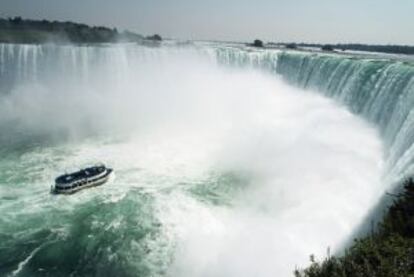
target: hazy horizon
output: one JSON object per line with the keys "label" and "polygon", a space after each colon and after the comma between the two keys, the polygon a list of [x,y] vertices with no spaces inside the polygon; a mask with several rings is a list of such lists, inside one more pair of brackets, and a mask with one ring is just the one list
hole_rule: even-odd
{"label": "hazy horizon", "polygon": [[20,16],[24,18],[79,22],[91,25],[100,25],[117,28],[121,30],[127,29],[145,35],[158,33],[165,37],[181,39],[234,41],[250,41],[257,38],[267,41],[281,42],[338,43],[395,44],[414,45],[414,38],[410,34],[414,22],[410,13],[414,8],[414,1],[400,0],[398,6],[386,0],[369,0],[363,1],[351,0],[346,2],[323,0],[308,1],[268,0],[260,0],[255,2],[230,0],[223,2],[215,0],[207,2],[186,0],[171,1],[165,0],[142,1],[124,0],[121,4],[106,0],[69,1],[57,0],[40,0],[36,1],[22,0],[3,0],[0,4],[0,17]]}

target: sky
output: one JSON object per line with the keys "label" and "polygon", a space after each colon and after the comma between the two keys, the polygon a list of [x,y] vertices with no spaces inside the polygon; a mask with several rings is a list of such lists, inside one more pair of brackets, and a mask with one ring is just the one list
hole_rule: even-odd
{"label": "sky", "polygon": [[327,43],[352,42],[378,44],[414,44],[414,0],[261,0],[107,0],[0,0],[0,17],[20,16],[24,18],[72,21],[101,26],[116,27],[120,30],[126,29],[145,35],[159,33],[164,37],[184,39],[239,41],[249,41],[258,38],[268,42],[314,42]]}

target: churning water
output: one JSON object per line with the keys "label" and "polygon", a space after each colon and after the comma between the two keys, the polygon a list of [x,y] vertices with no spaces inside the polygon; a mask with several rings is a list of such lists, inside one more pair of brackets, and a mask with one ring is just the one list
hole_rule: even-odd
{"label": "churning water", "polygon": [[[248,53],[244,50],[208,46],[180,48],[176,47],[147,48],[133,45],[103,46],[99,47],[0,45],[0,215],[0,275],[25,276],[290,276],[297,265],[305,265],[310,254],[324,255],[328,246],[334,251],[340,248],[383,194],[385,188],[381,179],[383,155],[382,144],[376,129],[341,106],[317,94],[290,87],[275,73],[279,52]],[[116,178],[110,183],[69,196],[52,196],[48,189],[57,175],[96,162],[104,162],[115,169]],[[278,70],[286,77],[288,69],[282,65]]]}

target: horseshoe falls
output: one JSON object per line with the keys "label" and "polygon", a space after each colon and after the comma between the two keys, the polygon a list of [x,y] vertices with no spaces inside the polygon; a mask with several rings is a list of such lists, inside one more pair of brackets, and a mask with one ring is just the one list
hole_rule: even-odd
{"label": "horseshoe falls", "polygon": [[[414,102],[414,66],[401,58],[386,58],[276,50],[260,50],[238,45],[211,43],[196,43],[186,47],[165,42],[161,47],[150,48],[133,44],[104,44],[96,46],[68,46],[0,44],[0,214],[0,276],[292,276],[294,268],[306,265],[310,254],[324,256],[327,250],[340,251],[361,225],[370,224],[367,220],[388,189],[392,190],[413,171],[414,147],[413,108]],[[116,177],[110,183],[68,196],[50,195],[49,189],[55,177],[101,161],[114,168]]]}

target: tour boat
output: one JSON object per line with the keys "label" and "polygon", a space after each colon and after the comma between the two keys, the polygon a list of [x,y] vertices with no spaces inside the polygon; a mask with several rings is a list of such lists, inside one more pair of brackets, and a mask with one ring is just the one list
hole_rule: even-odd
{"label": "tour boat", "polygon": [[89,167],[69,174],[65,174],[60,176],[55,179],[55,183],[56,184],[52,185],[51,192],[57,194],[71,194],[78,191],[83,189],[101,185],[107,182],[113,173],[113,169],[108,168],[104,165],[96,165],[98,166]]}

